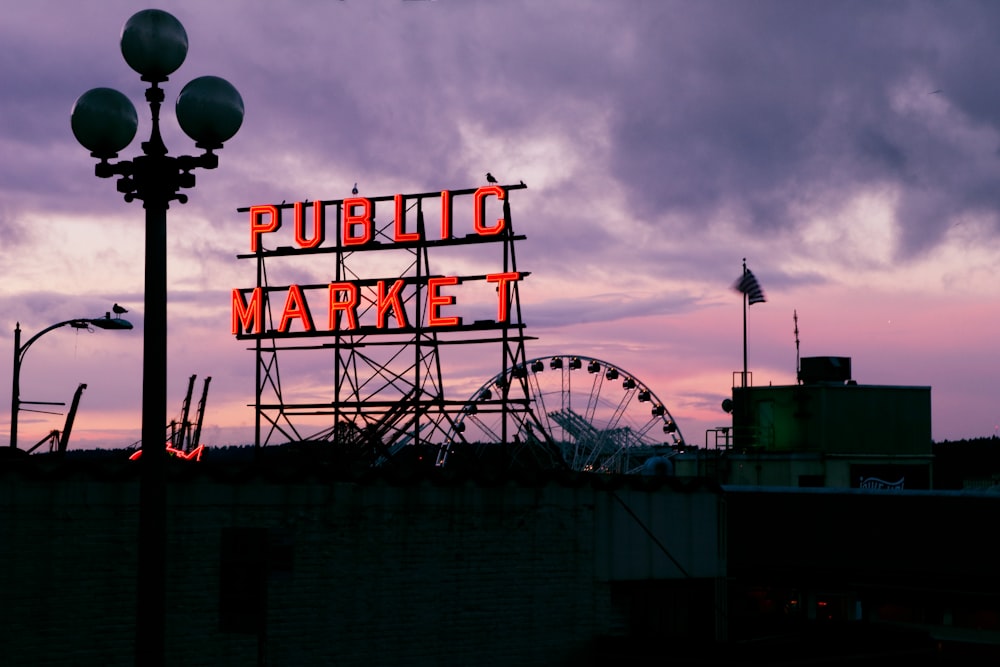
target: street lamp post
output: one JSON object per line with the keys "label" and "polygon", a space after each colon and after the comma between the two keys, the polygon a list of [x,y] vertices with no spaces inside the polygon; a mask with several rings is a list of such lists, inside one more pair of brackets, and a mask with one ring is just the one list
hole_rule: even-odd
{"label": "street lamp post", "polygon": [[71,125],[77,139],[99,161],[94,170],[99,178],[118,177],[117,188],[127,202],[142,200],[145,211],[145,294],[140,483],[137,606],[136,665],[164,665],[166,501],[165,463],[166,459],[167,299],[166,220],[170,201],[187,202],[187,196],[178,191],[195,186],[194,168],[213,169],[219,164],[215,152],[238,131],[243,119],[243,101],[233,85],[216,76],[197,77],[182,88],[175,105],[178,124],[204,153],[197,156],[169,157],[160,133],[159,113],[165,92],[158,86],[184,62],[188,45],[186,31],[177,19],[163,10],[147,9],[134,14],[122,28],[121,49],[125,61],[150,85],[145,94],[152,120],[150,139],[140,145],[143,153],[128,161],[108,162],[132,141],[137,129],[137,113],[126,95],[109,88],[95,88],[83,94],[73,106]]}
{"label": "street lamp post", "polygon": [[24,357],[29,347],[43,335],[58,328],[68,325],[76,329],[89,329],[93,326],[101,329],[120,330],[128,330],[134,328],[131,323],[119,317],[110,318],[110,312],[103,318],[77,318],[56,323],[40,331],[30,338],[22,346],[20,323],[16,323],[14,335],[14,348],[10,437],[10,447],[17,450],[18,424],[18,417],[22,405],[63,405],[57,402],[25,401],[20,400],[20,373]]}

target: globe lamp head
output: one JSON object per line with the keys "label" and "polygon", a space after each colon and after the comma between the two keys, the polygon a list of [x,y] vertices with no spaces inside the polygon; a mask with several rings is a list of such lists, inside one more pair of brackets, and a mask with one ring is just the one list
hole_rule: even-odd
{"label": "globe lamp head", "polygon": [[123,94],[111,88],[95,88],[81,95],[74,105],[71,114],[71,128],[78,141],[96,157],[105,159],[113,157],[130,143],[136,134],[138,123],[136,109],[130,100]]}
{"label": "globe lamp head", "polygon": [[123,26],[121,37],[121,50],[124,58],[130,67],[141,75],[142,80],[153,82],[165,81],[169,75],[178,69],[185,59],[188,48],[188,39],[182,24],[172,15],[164,11],[156,9],[147,9],[134,14]]}
{"label": "globe lamp head", "polygon": [[177,120],[183,131],[203,149],[212,150],[220,147],[237,133],[242,123],[244,115],[243,101],[237,90],[226,80],[215,76],[202,76],[191,81],[181,90],[176,103],[176,114]]}

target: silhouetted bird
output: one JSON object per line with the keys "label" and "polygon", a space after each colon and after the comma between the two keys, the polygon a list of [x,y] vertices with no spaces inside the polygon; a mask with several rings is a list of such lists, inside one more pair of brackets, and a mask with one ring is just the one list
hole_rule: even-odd
{"label": "silhouetted bird", "polygon": [[123,313],[129,312],[125,308],[116,303],[114,304],[113,305],[113,312],[117,314],[118,315],[125,314]]}
{"label": "silhouetted bird", "polygon": [[491,174],[492,173],[487,172],[486,177],[488,183],[492,184],[496,184],[497,182],[496,178]]}
{"label": "silhouetted bird", "polygon": [[352,188],[352,193],[353,195],[357,195],[358,193],[357,183],[355,183],[353,189]]}
{"label": "silhouetted bird", "polygon": [[523,180],[520,180],[520,184],[521,186],[525,186],[525,184]]}

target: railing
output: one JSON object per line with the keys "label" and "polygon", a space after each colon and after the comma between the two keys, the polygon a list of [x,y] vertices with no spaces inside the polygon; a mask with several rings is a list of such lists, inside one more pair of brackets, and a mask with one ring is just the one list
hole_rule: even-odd
{"label": "railing", "polygon": [[[705,448],[729,450],[732,448],[732,427],[718,427],[707,429],[705,435]],[[714,438],[714,442],[712,442],[710,448],[710,433]],[[722,445],[720,448],[720,440]]]}

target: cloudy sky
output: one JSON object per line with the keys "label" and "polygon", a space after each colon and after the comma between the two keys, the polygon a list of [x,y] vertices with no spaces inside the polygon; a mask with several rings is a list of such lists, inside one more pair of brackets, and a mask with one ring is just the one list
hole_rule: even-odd
{"label": "cloudy sky", "polygon": [[[793,313],[797,311],[801,356],[849,356],[858,383],[931,386],[935,440],[993,435],[1000,427],[1000,282],[996,279],[1000,255],[1000,5],[993,2],[809,2],[513,0],[167,1],[158,4],[184,23],[190,44],[187,60],[165,85],[164,138],[173,155],[196,151],[174,122],[172,104],[184,82],[207,73],[225,77],[241,92],[247,113],[242,128],[220,153],[220,168],[199,173],[190,201],[169,211],[169,415],[178,414],[190,374],[212,377],[203,441],[212,446],[253,440],[254,358],[230,333],[230,290],[255,284],[254,263],[235,259],[248,250],[247,218],[235,209],[253,204],[346,197],[354,183],[368,196],[478,187],[489,170],[504,183],[527,183],[512,201],[516,231],[528,237],[518,248],[519,269],[532,272],[520,289],[530,341],[528,358],[570,353],[599,358],[633,372],[661,398],[693,444],[728,419],[719,407],[742,366],[742,301],[732,287],[745,257],[769,299],[749,311],[750,364],[755,384],[793,384],[796,359]],[[135,332],[53,330],[30,348],[22,372],[22,400],[69,402],[79,382],[87,383],[74,430],[73,447],[124,447],[140,437],[144,215],[139,202],[124,203],[111,180],[95,179],[92,159],[70,133],[70,111],[77,97],[94,86],[116,87],[139,108],[139,138],[121,156],[130,159],[149,132],[141,82],[120,56],[119,35],[125,21],[146,3],[38,0],[5,8],[0,25],[0,299],[0,357],[11,360],[15,322],[27,337],[60,320],[103,315],[115,301],[128,307]],[[446,381],[460,393],[498,372],[497,354],[445,369]],[[25,447],[62,425],[62,417],[22,413],[18,440]],[[0,376],[0,405],[9,405],[11,365]],[[0,444],[6,439],[9,410],[0,415]]]}

